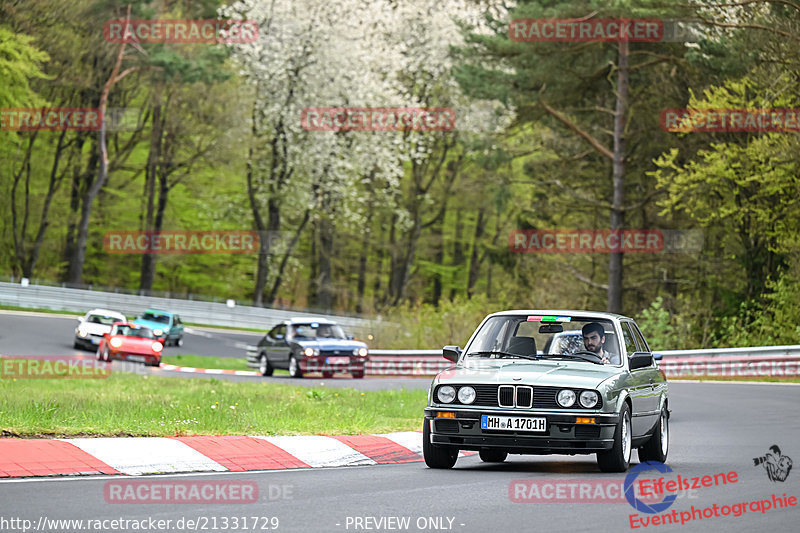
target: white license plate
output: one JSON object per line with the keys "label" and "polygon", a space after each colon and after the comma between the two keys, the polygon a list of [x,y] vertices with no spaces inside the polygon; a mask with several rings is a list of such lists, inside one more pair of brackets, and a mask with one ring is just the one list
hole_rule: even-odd
{"label": "white license plate", "polygon": [[481,429],[486,430],[515,431],[521,431],[546,432],[546,418],[516,417],[482,415],[481,420]]}
{"label": "white license plate", "polygon": [[127,356],[127,360],[137,362],[145,362],[146,360],[145,356],[141,356],[129,355],[131,356]]}
{"label": "white license plate", "polygon": [[349,358],[347,357],[329,357],[327,358],[326,359],[326,364],[334,365],[341,364],[348,364],[349,362]]}

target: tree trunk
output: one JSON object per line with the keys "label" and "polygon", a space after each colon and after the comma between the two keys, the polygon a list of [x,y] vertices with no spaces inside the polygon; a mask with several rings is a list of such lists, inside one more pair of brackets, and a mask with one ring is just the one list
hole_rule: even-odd
{"label": "tree trunk", "polygon": [[471,299],[475,285],[479,277],[481,261],[479,251],[479,245],[485,229],[485,220],[484,222],[485,209],[481,208],[478,213],[474,234],[468,277],[467,292],[468,299]]}
{"label": "tree trunk", "polygon": [[[457,210],[456,214],[456,218],[454,242],[454,249],[452,265],[456,267],[463,265],[465,257],[462,240],[463,225],[462,214],[462,210]],[[450,297],[451,300],[455,298],[457,294],[457,288],[451,288]],[[454,272],[455,277],[459,275]]]}
{"label": "tree trunk", "polygon": [[[622,232],[624,226],[625,146],[625,129],[627,113],[629,74],[628,68],[629,46],[628,41],[620,41],[619,48],[616,111],[614,118],[613,145],[613,196],[610,217],[610,230]],[[610,253],[609,262],[608,302],[607,312],[622,313],[623,273],[623,255],[621,251]]]}
{"label": "tree trunk", "polygon": [[[154,231],[155,187],[159,166],[163,131],[162,108],[160,100],[160,94],[156,94],[156,104],[153,106],[152,127],[149,153],[145,171],[145,197],[147,202],[144,225],[144,231]],[[140,276],[140,293],[147,294],[151,291],[154,283],[156,258],[154,254],[146,253],[142,256]]]}
{"label": "tree trunk", "polygon": [[357,295],[356,312],[360,314],[365,312],[365,300],[366,275],[370,241],[372,234],[373,203],[371,200],[367,206],[367,217],[365,227],[362,236],[361,249],[359,261],[357,284]]}
{"label": "tree trunk", "polygon": [[287,248],[287,249],[282,259],[271,291],[269,297],[269,302],[274,303],[283,278],[283,274],[289,258],[299,239],[302,232],[310,218],[310,209],[306,209],[304,216]]}

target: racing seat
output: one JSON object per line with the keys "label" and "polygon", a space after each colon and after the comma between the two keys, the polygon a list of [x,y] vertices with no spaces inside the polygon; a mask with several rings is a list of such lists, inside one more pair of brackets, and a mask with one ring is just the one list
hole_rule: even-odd
{"label": "racing seat", "polygon": [[526,355],[537,355],[535,339],[531,337],[520,337],[512,337],[509,342],[506,352],[513,354]]}

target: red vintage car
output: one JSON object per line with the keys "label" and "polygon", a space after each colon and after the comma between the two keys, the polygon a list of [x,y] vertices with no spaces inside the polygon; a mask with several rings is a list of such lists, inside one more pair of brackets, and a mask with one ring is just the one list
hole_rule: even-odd
{"label": "red vintage car", "polygon": [[114,359],[145,363],[151,366],[159,366],[163,344],[157,340],[152,330],[146,327],[127,322],[118,322],[113,324],[111,331],[104,335],[98,346],[97,356],[98,360],[109,362]]}

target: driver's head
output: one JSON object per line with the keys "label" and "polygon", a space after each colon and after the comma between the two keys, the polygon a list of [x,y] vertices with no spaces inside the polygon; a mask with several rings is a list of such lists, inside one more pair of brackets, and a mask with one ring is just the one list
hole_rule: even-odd
{"label": "driver's head", "polygon": [[596,353],[599,353],[603,346],[605,339],[604,328],[600,323],[592,322],[583,326],[582,330],[582,334],[585,348],[589,351]]}

